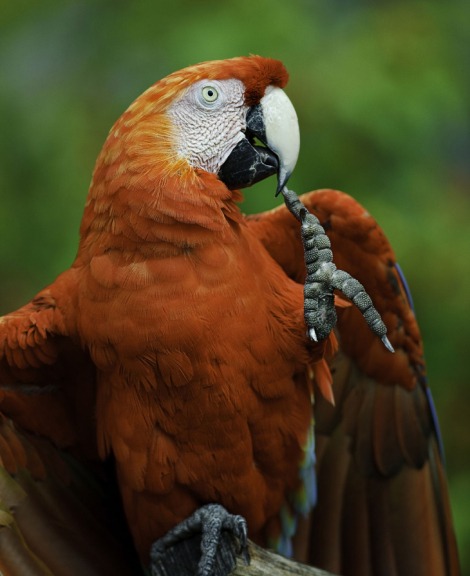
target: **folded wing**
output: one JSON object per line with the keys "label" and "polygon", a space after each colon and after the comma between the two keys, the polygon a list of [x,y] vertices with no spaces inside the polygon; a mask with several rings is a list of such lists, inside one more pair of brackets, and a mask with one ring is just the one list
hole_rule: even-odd
{"label": "folded wing", "polygon": [[[358,279],[365,287],[385,322],[395,354],[388,352],[377,337],[370,331],[359,311],[353,306],[338,309],[337,334],[341,350],[331,364],[335,407],[318,395],[315,406],[318,498],[309,529],[309,562],[316,566],[346,575],[459,575],[459,567],[437,420],[426,380],[421,337],[405,283],[388,240],[373,218],[351,197],[333,190],[322,190],[302,196],[303,204],[319,218],[331,241],[335,264]],[[249,221],[271,254],[292,278],[302,282],[305,274],[298,224],[283,206],[282,207],[264,215],[250,217]]]}

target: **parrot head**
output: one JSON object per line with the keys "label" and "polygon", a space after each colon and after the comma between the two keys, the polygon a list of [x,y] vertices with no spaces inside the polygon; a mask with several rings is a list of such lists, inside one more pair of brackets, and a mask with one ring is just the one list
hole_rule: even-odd
{"label": "parrot head", "polygon": [[[299,150],[299,131],[296,113],[288,97],[282,89],[287,82],[288,75],[281,61],[255,56],[250,56],[202,63],[173,73],[152,86],[135,101],[114,125],[98,161],[98,166],[120,166],[117,176],[126,168],[132,174],[149,170],[152,165],[159,165],[166,176],[176,172],[182,174],[188,171],[213,174],[231,190],[247,187],[269,176],[278,174],[278,192],[285,185],[295,166]],[[116,176],[116,170],[108,170],[105,179]]]}
{"label": "parrot head", "polygon": [[186,70],[184,76],[192,81],[169,108],[168,112],[178,130],[178,152],[194,167],[218,174],[219,178],[231,189],[243,188],[274,174],[278,174],[278,190],[286,183],[295,166],[299,150],[299,132],[297,118],[294,108],[282,88],[286,84],[288,76],[284,67],[279,61],[253,56],[252,57],[205,63]]}

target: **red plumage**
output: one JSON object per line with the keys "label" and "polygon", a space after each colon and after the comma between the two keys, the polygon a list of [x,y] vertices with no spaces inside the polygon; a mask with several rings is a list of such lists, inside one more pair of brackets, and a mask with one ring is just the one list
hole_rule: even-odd
{"label": "red plumage", "polygon": [[[315,345],[306,338],[303,311],[304,264],[298,224],[285,208],[245,219],[236,205],[239,196],[214,175],[189,164],[174,151],[176,132],[168,116],[169,106],[199,80],[239,79],[245,87],[245,105],[257,105],[268,85],[284,87],[288,75],[280,62],[258,57],[203,63],[171,75],[154,85],[135,101],[114,125],[97,161],[80,231],[80,243],[74,265],[26,306],[0,320],[0,410],[14,422],[0,444],[3,466],[15,479],[21,469],[32,469],[28,459],[9,456],[21,453],[20,427],[73,454],[84,466],[112,455],[129,528],[143,563],[147,563],[150,544],[204,503],[217,502],[247,519],[250,537],[265,545],[279,535],[279,512],[300,485],[299,471],[312,417],[311,396],[316,384],[328,398],[332,370],[335,407],[317,398],[315,409],[319,462],[319,504],[313,516],[309,540],[296,545],[303,559],[346,574],[386,574],[379,564],[382,553],[392,574],[458,574],[458,569],[445,481],[422,378],[424,367],[420,334],[395,267],[395,257],[381,230],[355,201],[339,192],[321,191],[304,196],[304,203],[324,224],[331,239],[336,264],[362,280],[387,324],[396,355],[386,352],[353,306],[339,308],[339,353],[336,357],[336,336]],[[427,570],[407,571],[411,541]],[[427,529],[424,541],[406,540],[401,533],[400,521],[413,533]]]}

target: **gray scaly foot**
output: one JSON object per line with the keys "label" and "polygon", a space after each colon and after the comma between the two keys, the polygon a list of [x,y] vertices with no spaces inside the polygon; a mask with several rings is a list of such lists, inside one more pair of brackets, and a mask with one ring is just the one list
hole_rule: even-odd
{"label": "gray scaly foot", "polygon": [[236,557],[241,556],[246,564],[250,564],[247,543],[247,530],[246,521],[240,516],[230,514],[221,506],[217,504],[209,504],[200,508],[191,516],[179,524],[152,545],[151,554],[151,564],[150,568],[152,576],[191,576],[196,574],[200,576],[227,576],[232,571],[236,564]]}
{"label": "gray scaly foot", "polygon": [[307,276],[304,288],[304,315],[310,339],[317,342],[326,338],[336,325],[337,317],[334,302],[334,289],[339,290],[357,306],[371,330],[380,338],[385,346],[390,352],[395,352],[387,336],[387,329],[380,315],[373,305],[372,301],[362,284],[345,271],[339,270],[333,262],[333,255],[329,238],[317,217],[310,213],[294,192],[284,187],[282,191],[286,205],[291,212],[301,224],[301,235],[304,251],[304,257],[307,269]]}

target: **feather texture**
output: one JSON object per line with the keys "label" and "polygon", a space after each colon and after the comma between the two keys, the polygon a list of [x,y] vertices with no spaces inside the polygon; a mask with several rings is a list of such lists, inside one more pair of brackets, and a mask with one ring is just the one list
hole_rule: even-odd
{"label": "feather texture", "polygon": [[[354,306],[338,308],[338,337],[341,350],[330,365],[335,406],[318,396],[315,407],[318,489],[318,502],[311,519],[309,561],[314,565],[343,575],[459,574],[459,565],[435,414],[426,381],[421,338],[402,274],[396,267],[394,255],[383,233],[371,216],[351,198],[337,191],[323,190],[302,197],[303,202],[321,221],[331,241],[336,265],[361,280],[386,322],[396,354],[389,354],[368,329],[360,313]],[[293,278],[302,279],[302,255],[295,239],[297,223],[288,219],[286,209],[282,208],[265,215],[252,218],[250,223],[273,256]],[[273,239],[273,230],[284,229],[284,241],[280,243]]]}
{"label": "feather texture", "polygon": [[111,524],[112,512],[104,490],[109,490],[101,479],[77,461],[59,452],[55,446],[48,441],[22,432],[8,419],[0,416],[0,572],[6,576],[39,575],[67,576],[74,574],[100,575],[110,573],[125,575],[135,574],[136,564],[130,547],[126,550],[123,537],[126,531],[118,532],[118,522]]}
{"label": "feather texture", "polygon": [[[429,402],[420,334],[391,249],[381,229],[357,202],[336,191],[320,191],[304,197],[304,204],[319,217],[330,238],[337,265],[362,281],[385,320],[396,354],[391,355],[371,333],[358,311],[337,297],[338,331],[322,343],[313,343],[306,337],[303,313],[304,258],[297,221],[283,208],[246,219],[235,203],[241,198],[215,175],[192,165],[178,153],[178,131],[167,110],[199,80],[237,79],[245,88],[240,110],[258,104],[268,86],[284,87],[288,75],[279,61],[254,57],[195,65],[159,81],[134,102],[112,128],[96,164],[80,230],[80,243],[74,265],[23,308],[0,319],[0,485],[1,491],[0,565],[5,574],[73,574],[114,573],[113,561],[121,564],[105,520],[96,527],[85,508],[99,509],[99,488],[88,489],[79,470],[101,469],[96,456],[113,462],[127,522],[142,563],[148,564],[150,544],[205,503],[216,502],[247,519],[251,538],[263,544],[277,543],[284,551],[343,574],[458,574],[458,563],[433,409]],[[311,519],[307,518],[316,497],[313,445],[317,446],[318,502]],[[314,403],[316,438],[312,436],[312,399]]]}

